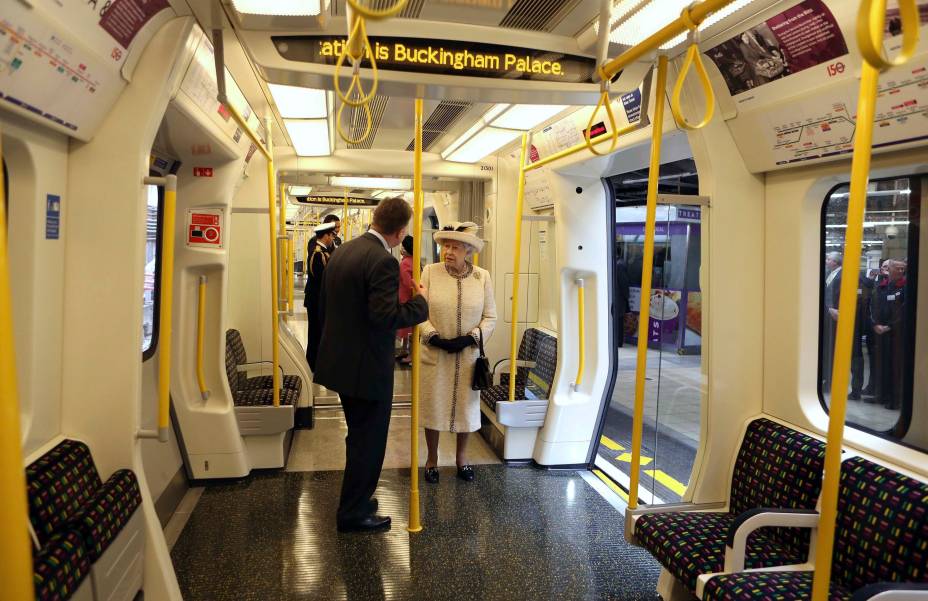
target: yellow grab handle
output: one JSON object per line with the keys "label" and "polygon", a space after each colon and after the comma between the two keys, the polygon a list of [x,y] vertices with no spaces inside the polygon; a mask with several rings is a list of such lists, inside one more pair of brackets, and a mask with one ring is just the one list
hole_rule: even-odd
{"label": "yellow grab handle", "polygon": [[394,16],[404,9],[409,0],[399,0],[392,6],[386,9],[380,10],[375,10],[358,2],[358,0],[347,0],[347,2],[360,16],[374,20],[379,20]]}
{"label": "yellow grab handle", "polygon": [[[412,371],[411,378],[411,404],[410,479],[409,518],[407,530],[412,533],[420,532],[423,528],[421,524],[418,476],[419,454],[418,440],[420,391],[421,345],[419,338],[420,326],[415,324],[412,331],[411,340]],[[414,120],[415,124],[413,166],[414,175],[413,224],[413,255],[412,260],[414,281],[418,284],[421,280],[422,220],[424,197],[422,190],[423,115],[423,99],[416,98],[414,108]]]}
{"label": "yellow grab handle", "polygon": [[[700,129],[709,123],[714,115],[715,101],[714,92],[699,51],[698,44],[692,43],[688,50],[680,73],[674,87],[671,98],[671,111],[676,122],[682,129],[693,130]],[[702,120],[696,124],[690,123],[683,114],[681,106],[681,97],[683,85],[690,69],[694,65],[704,92],[706,104],[705,113]]]}
{"label": "yellow grab handle", "polygon": [[196,373],[202,400],[209,400],[210,392],[206,387],[204,371],[203,353],[204,353],[206,301],[207,277],[201,275],[199,279],[198,292],[197,336]]}
{"label": "yellow grab handle", "polygon": [[[378,85],[378,71],[376,59],[367,36],[365,23],[363,19],[358,19],[350,34],[346,43],[336,62],[334,76],[334,86],[340,101],[350,106],[359,106],[369,103],[376,94]],[[365,94],[361,86],[359,73],[353,73],[351,83],[346,93],[342,92],[340,84],[340,72],[346,60],[350,56],[355,61],[362,61],[366,53],[373,72],[371,91]],[[348,49],[356,35],[362,36],[362,50],[358,56],[352,56]],[[357,100],[350,97],[354,90],[357,94]]]}
{"label": "yellow grab handle", "polygon": [[[594,155],[601,156],[608,154],[614,151],[617,145],[618,137],[618,130],[613,112],[611,106],[611,101],[608,91],[604,89],[596,106],[589,119],[584,135],[584,141],[588,150]],[[611,140],[609,150],[603,153],[597,151],[592,140],[592,127],[595,119],[599,111],[600,107],[604,107],[607,115],[611,132]]]}
{"label": "yellow grab handle", "polygon": [[584,279],[577,279],[578,293],[578,343],[579,347],[578,352],[578,370],[574,386],[574,389],[578,389],[582,382],[585,364],[585,322]]}
{"label": "yellow grab handle", "polygon": [[865,61],[876,69],[881,70],[903,65],[911,59],[917,48],[920,32],[920,20],[916,0],[899,0],[899,5],[902,29],[903,41],[901,52],[893,59],[884,58],[883,51],[884,27],[885,22],[886,0],[863,0],[859,8],[856,35],[861,54]]}
{"label": "yellow grab handle", "polygon": [[360,144],[367,138],[371,131],[372,127],[372,116],[370,108],[368,104],[361,105],[364,113],[365,123],[365,128],[363,133],[358,139],[351,138],[349,134],[344,131],[342,123],[342,117],[344,109],[347,105],[343,103],[340,106],[337,113],[336,124],[337,131],[341,139],[349,145]]}

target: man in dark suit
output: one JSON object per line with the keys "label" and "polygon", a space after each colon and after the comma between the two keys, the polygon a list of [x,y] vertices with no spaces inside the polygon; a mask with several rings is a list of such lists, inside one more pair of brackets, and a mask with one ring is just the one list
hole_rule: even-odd
{"label": "man in dark suit", "polygon": [[428,318],[427,291],[418,283],[408,303],[400,303],[398,298],[399,264],[389,251],[405,237],[412,210],[402,198],[385,199],[376,207],[370,231],[344,244],[333,253],[326,267],[321,292],[320,315],[322,330],[314,381],[339,393],[348,428],[346,440],[346,464],[337,516],[338,529],[343,532],[381,530],[389,527],[391,518],[376,515],[377,504],[372,498],[382,469],[392,406],[394,366],[394,342],[396,330],[423,322]]}
{"label": "man in dark suit", "polygon": [[[864,378],[863,338],[869,328],[870,312],[870,300],[872,293],[872,282],[859,273],[856,295],[857,300],[851,362],[851,391],[847,399],[860,401]],[[843,274],[841,263],[843,258],[839,253],[829,253],[826,257],[826,265],[833,264],[837,265],[827,277],[824,293],[824,302],[826,317],[826,354],[823,358],[825,378],[825,393],[830,393],[831,376],[837,321],[841,282]]]}

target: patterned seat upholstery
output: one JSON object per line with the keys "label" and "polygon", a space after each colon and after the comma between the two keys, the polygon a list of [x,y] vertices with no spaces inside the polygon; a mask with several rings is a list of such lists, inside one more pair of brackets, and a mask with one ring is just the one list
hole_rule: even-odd
{"label": "patterned seat upholstery", "polygon": [[[552,384],[557,362],[557,338],[534,328],[529,328],[524,334],[521,342],[518,356],[519,360],[535,362],[535,367],[517,367],[516,399],[547,399]],[[497,401],[508,401],[509,387],[509,374],[501,374],[499,385],[495,385],[481,392],[481,398],[488,407],[495,411]]]}
{"label": "patterned seat upholstery", "polygon": [[[729,502],[730,512],[668,512],[642,515],[636,522],[635,534],[644,547],[669,571],[694,592],[699,574],[722,571],[724,565],[725,543],[730,526],[741,513],[760,507],[814,509],[820,491],[824,449],[824,443],[764,418],[753,421],[748,427],[735,464]],[[746,551],[745,566],[750,569],[805,562],[808,551],[808,531],[800,529],[766,528],[756,532],[749,538]]]}
{"label": "patterned seat upholstery", "polygon": [[40,601],[63,601],[71,597],[91,571],[91,561],[78,532],[74,530],[64,530],[51,536],[41,550],[33,555],[34,582],[35,598]]}
{"label": "patterned seat upholstery", "polygon": [[141,497],[136,475],[130,470],[124,469],[116,472],[99,488],[94,496],[75,514],[72,524],[81,533],[91,560],[96,561],[103,554],[132,516],[141,503]]}
{"label": "patterned seat upholstery", "polygon": [[63,529],[93,497],[103,483],[94,465],[90,451],[86,444],[73,440],[65,440],[27,467],[26,472],[30,520],[41,545],[45,546],[56,532]]}
{"label": "patterned seat upholstery", "polygon": [[[928,583],[928,485],[856,456],[842,463],[830,595],[830,601],[849,600],[855,591],[876,583],[895,582]],[[757,573],[747,572],[714,577],[705,585],[704,600],[774,599],[786,601],[808,599],[811,595],[813,572],[779,572]]]}
{"label": "patterned seat upholstery", "polygon": [[[246,351],[239,331],[235,329],[229,329],[226,333],[226,354],[225,361],[228,381],[235,406],[260,406],[272,404],[273,377],[269,375],[249,378],[244,372],[237,371],[239,366],[248,363]],[[302,379],[296,375],[283,375],[282,382],[281,404],[288,405],[295,405],[299,398],[302,386]]]}

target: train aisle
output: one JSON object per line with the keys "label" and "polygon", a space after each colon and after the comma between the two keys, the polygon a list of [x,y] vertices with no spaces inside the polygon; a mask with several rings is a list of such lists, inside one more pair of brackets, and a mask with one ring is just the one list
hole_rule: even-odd
{"label": "train aisle", "polygon": [[[502,465],[479,433],[472,436],[468,452],[477,472],[475,482],[466,483],[455,478],[453,437],[444,433],[440,443],[441,482],[432,486],[420,479],[423,532],[408,534],[409,445],[408,368],[398,368],[395,402],[384,469],[376,495],[381,513],[394,517],[392,530],[377,534],[338,534],[334,519],[342,477],[346,427],[341,409],[335,405],[317,404],[314,429],[297,431],[286,470],[254,474],[245,481],[210,486],[190,492],[192,508],[171,553],[185,600],[300,599],[543,599],[547,598],[653,600],[659,567],[645,552],[624,542],[622,502],[588,472],[543,470]],[[301,310],[292,323],[300,340],[305,340],[305,313]],[[420,433],[420,466],[425,460],[425,437]]]}

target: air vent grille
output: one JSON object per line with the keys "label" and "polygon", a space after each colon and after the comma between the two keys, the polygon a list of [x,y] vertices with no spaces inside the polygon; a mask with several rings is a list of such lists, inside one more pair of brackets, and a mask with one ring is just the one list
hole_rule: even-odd
{"label": "air vent grille", "polygon": [[[471,107],[472,103],[465,101],[442,101],[432,112],[423,124],[423,151],[428,151],[432,145],[460,119]],[[406,147],[406,151],[413,151],[415,142],[414,138]]]}
{"label": "air vent grille", "polygon": [[[426,0],[408,0],[406,6],[395,16],[398,18],[417,19],[420,15]],[[366,5],[377,11],[385,10],[395,5],[398,0],[367,0]],[[332,0],[330,7],[330,14],[333,16],[345,16],[345,0],[337,1]]]}
{"label": "air vent grille", "polygon": [[510,28],[548,32],[552,31],[569,12],[578,4],[579,0],[517,0],[501,21],[500,26]]}
{"label": "air vent grille", "polygon": [[[371,149],[381,122],[389,97],[380,95],[376,95],[369,104],[371,112],[371,130],[368,136],[358,144],[348,144],[348,149]],[[349,137],[356,140],[362,136],[366,128],[366,116],[363,107],[355,107],[347,106],[344,111],[342,124],[348,123],[347,129]]]}

